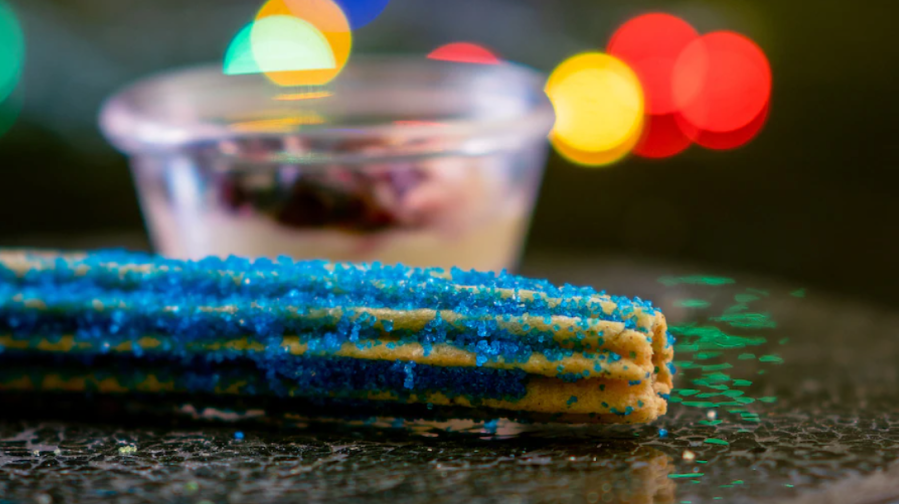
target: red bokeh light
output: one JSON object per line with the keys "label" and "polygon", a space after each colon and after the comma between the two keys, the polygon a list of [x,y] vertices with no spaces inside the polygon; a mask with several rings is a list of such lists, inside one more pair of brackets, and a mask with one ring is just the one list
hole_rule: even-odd
{"label": "red bokeh light", "polygon": [[429,59],[464,63],[483,64],[497,64],[501,61],[494,53],[487,49],[476,44],[465,42],[457,42],[444,45],[431,52],[428,56]]}
{"label": "red bokeh light", "polygon": [[688,137],[692,138],[695,143],[705,148],[713,150],[727,150],[736,148],[745,145],[755,137],[760,131],[766,122],[770,111],[770,104],[767,104],[758,115],[747,124],[737,130],[726,132],[716,132],[705,130],[697,130],[687,121],[681,117],[677,118],[678,124]]}
{"label": "red bokeh light", "polygon": [[697,137],[698,131],[689,129],[691,127],[678,118],[678,114],[647,115],[644,124],[643,134],[633,150],[636,155],[647,158],[659,159],[673,156],[687,149],[692,144],[692,138]]}
{"label": "red bokeh light", "polygon": [[772,83],[771,72],[767,58],[759,47],[749,39],[733,32],[720,31],[705,35],[693,41],[681,53],[673,70],[672,91],[675,105],[685,119],[695,127],[706,132],[718,133],[731,132],[742,129],[755,119],[766,106],[770,97]]}
{"label": "red bokeh light", "polygon": [[652,114],[669,114],[677,110],[672,94],[672,75],[679,56],[686,47],[699,38],[697,31],[687,22],[672,15],[660,13],[652,13],[639,16],[627,22],[617,29],[606,48],[608,53],[626,62],[637,74],[643,86],[647,113]]}

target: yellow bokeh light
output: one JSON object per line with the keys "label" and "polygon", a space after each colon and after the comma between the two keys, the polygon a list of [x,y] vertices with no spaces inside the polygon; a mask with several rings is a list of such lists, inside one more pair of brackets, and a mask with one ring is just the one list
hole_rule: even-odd
{"label": "yellow bokeh light", "polygon": [[591,166],[595,167],[609,165],[623,158],[635,147],[641,136],[639,131],[619,146],[608,150],[600,151],[587,151],[575,148],[568,144],[561,138],[553,133],[550,134],[550,142],[558,153],[563,157],[573,163],[585,166]]}
{"label": "yellow bokeh light", "polygon": [[550,137],[553,144],[562,155],[577,163],[587,165],[602,165],[611,163],[627,154],[640,137],[644,113],[644,97],[638,77],[626,64],[614,57],[600,53],[585,53],[571,57],[558,66],[547,81],[546,92],[554,106],[556,121]]}
{"label": "yellow bokeh light", "polygon": [[292,16],[308,22],[320,31],[330,46],[335,62],[335,68],[292,71],[265,72],[266,76],[278,85],[285,86],[318,85],[326,84],[338,75],[348,60],[352,46],[352,37],[348,20],[339,6],[331,0],[270,0],[265,3],[256,16],[256,22],[272,16]]}

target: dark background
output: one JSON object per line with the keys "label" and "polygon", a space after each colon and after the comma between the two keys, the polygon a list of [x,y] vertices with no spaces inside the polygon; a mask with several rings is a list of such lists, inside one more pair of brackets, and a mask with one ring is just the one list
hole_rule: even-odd
{"label": "dark background", "polygon": [[[899,200],[895,197],[897,142],[897,78],[899,74],[899,4],[876,2],[765,0],[748,1],[522,0],[394,0],[378,21],[354,33],[354,52],[427,52],[441,44],[462,40],[487,44],[505,57],[548,71],[568,56],[587,49],[603,49],[613,29],[631,17],[653,9],[683,16],[702,32],[729,28],[751,37],[766,51],[773,69],[774,87],[770,120],[758,138],[745,147],[724,153],[693,148],[675,158],[656,162],[632,158],[603,169],[584,169],[551,155],[530,241],[530,253],[606,253],[691,262],[702,268],[753,272],[782,277],[811,288],[834,290],[892,305],[899,303],[899,270],[896,266]],[[96,128],[96,113],[103,98],[130,81],[170,67],[219,60],[232,35],[250,19],[262,2],[249,0],[11,0],[25,30],[27,50],[24,76],[14,97],[24,105],[17,121],[0,139],[0,244],[47,243],[46,237],[98,233],[141,233],[142,223],[125,158],[106,145]]]}

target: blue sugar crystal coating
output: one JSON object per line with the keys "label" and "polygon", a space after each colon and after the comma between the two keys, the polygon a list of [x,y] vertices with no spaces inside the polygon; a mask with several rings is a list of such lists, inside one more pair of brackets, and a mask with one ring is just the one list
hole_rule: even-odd
{"label": "blue sugar crystal coating", "polygon": [[[89,255],[81,259],[33,259],[53,268],[33,268],[22,275],[0,264],[0,333],[10,333],[18,339],[47,339],[51,344],[70,334],[94,349],[78,358],[93,359],[126,342],[135,342],[148,335],[159,337],[162,352],[145,351],[138,345],[131,346],[133,356],[165,366],[195,358],[194,343],[208,344],[249,337],[263,349],[251,352],[233,349],[203,350],[202,357],[209,364],[252,362],[259,380],[249,380],[242,393],[300,394],[306,397],[330,397],[336,390],[354,394],[389,392],[400,396],[431,391],[478,400],[485,398],[519,400],[526,392],[527,374],[519,370],[500,370],[482,367],[490,361],[525,362],[536,353],[555,363],[580,351],[595,361],[595,372],[623,357],[585,338],[597,319],[621,322],[627,328],[635,329],[637,312],[658,313],[651,304],[638,298],[602,297],[618,306],[607,314],[597,297],[606,295],[587,288],[560,286],[512,275],[450,270],[445,279],[440,270],[408,268],[401,266],[333,264],[320,261],[222,259],[210,258],[199,261],[180,261],[136,253],[109,251]],[[410,344],[420,344],[428,356],[438,344],[447,344],[476,354],[476,368],[450,368],[380,360],[363,361],[332,356],[347,343],[363,350],[381,345],[392,350]],[[402,329],[363,310],[381,308],[397,310],[429,309],[446,310],[462,317],[449,319],[438,313],[422,330]],[[546,325],[559,315],[577,318],[577,327],[569,327],[562,341],[557,323],[547,332],[523,323],[524,334],[502,326],[525,314]],[[212,390],[221,383],[217,369],[193,373],[188,388],[197,391]],[[295,336],[309,347],[305,356],[292,355],[281,345],[284,335]],[[591,376],[589,372],[567,374],[560,365],[557,377],[572,382]]]}
{"label": "blue sugar crystal coating", "polygon": [[[97,366],[95,356],[62,354],[49,356],[43,366],[34,366],[37,375],[42,367],[52,368],[74,364],[106,376],[132,376],[133,383],[124,385],[132,388],[146,378],[146,373],[135,370],[146,368],[154,369],[161,381],[174,380],[190,392],[201,393],[213,392],[230,381],[242,383],[241,394],[312,397],[339,397],[364,398],[367,393],[390,392],[402,398],[411,394],[442,393],[449,397],[464,397],[474,401],[485,399],[498,399],[513,402],[523,398],[527,392],[528,375],[524,371],[481,368],[459,368],[418,365],[413,363],[328,357],[318,358],[274,354],[245,359],[235,359],[224,364],[202,357],[185,360],[177,360],[164,357],[146,357],[142,359],[118,358],[113,366],[119,370],[110,371],[108,367]],[[0,368],[28,362],[29,354],[12,350],[0,357]]]}
{"label": "blue sugar crystal coating", "polygon": [[[80,260],[55,260],[53,269],[34,269],[19,280],[13,271],[0,271],[0,279],[16,283],[34,284],[82,282],[106,288],[124,290],[139,289],[146,292],[207,294],[222,298],[238,295],[253,298],[283,298],[286,302],[313,300],[312,307],[321,305],[414,308],[424,304],[432,308],[457,310],[464,306],[466,314],[515,315],[529,314],[539,318],[559,314],[591,318],[602,311],[594,297],[603,294],[586,287],[578,288],[570,286],[556,287],[545,281],[529,279],[508,274],[484,273],[451,269],[451,280],[437,276],[441,270],[388,266],[375,263],[366,267],[320,261],[293,261],[284,257],[275,262],[263,259],[254,261],[233,257],[227,259],[209,258],[198,261],[182,261],[135,253],[107,251],[94,253]],[[637,307],[652,314],[658,311],[650,303],[641,299],[609,296],[618,307],[601,318],[620,321],[629,320]],[[531,299],[519,295],[522,290],[544,294]],[[500,289],[516,291],[511,299],[506,299]],[[547,298],[559,299],[557,306],[551,306]],[[472,290],[456,289],[458,285],[474,286]],[[127,264],[132,266],[124,270],[116,264]]]}
{"label": "blue sugar crystal coating", "polygon": [[[593,317],[623,322],[633,329],[635,307],[654,314],[657,310],[644,300],[611,297],[618,307],[607,315],[593,297],[600,294],[588,288],[555,287],[546,282],[511,275],[451,270],[452,281],[439,276],[441,270],[374,264],[367,267],[313,261],[228,259],[209,258],[198,261],[182,261],[135,253],[111,251],[94,253],[78,260],[54,260],[51,268],[34,268],[21,277],[0,265],[0,318],[5,329],[18,335],[75,333],[79,338],[102,340],[119,335],[131,340],[147,334],[176,334],[180,341],[247,336],[270,338],[285,334],[328,334],[314,341],[317,350],[337,350],[342,343],[376,338],[393,327],[389,320],[380,323],[367,313],[355,314],[352,306],[404,310],[426,307],[452,311],[463,316],[462,320],[451,323],[438,316],[421,331],[393,331],[390,336],[401,342],[420,342],[429,354],[434,344],[448,343],[476,354],[479,366],[491,361],[523,362],[536,352],[555,362],[590,347],[580,343],[581,333],[574,334],[575,344],[561,347],[550,331],[531,331],[526,335],[512,333],[497,322],[525,314],[548,320],[554,315]],[[315,310],[340,308],[345,313],[322,318],[298,317]],[[529,299],[518,294],[521,289],[546,294]],[[27,300],[40,300],[48,310],[34,309]],[[511,298],[498,289],[516,290]],[[582,328],[590,326],[589,318],[581,318]],[[471,285],[473,289],[459,289],[457,285]],[[214,310],[218,307],[233,307],[230,311]],[[611,353],[611,363],[621,358]],[[559,300],[554,305],[547,297]]]}

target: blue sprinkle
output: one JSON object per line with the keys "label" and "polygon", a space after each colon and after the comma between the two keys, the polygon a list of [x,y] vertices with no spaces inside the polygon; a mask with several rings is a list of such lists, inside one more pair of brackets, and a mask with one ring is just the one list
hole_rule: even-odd
{"label": "blue sprinkle", "polygon": [[243,440],[244,438],[245,437],[243,432],[239,431],[238,431],[234,433],[234,438],[237,440]]}
{"label": "blue sprinkle", "polygon": [[664,429],[665,428],[660,428],[658,433],[660,438],[666,438],[668,435],[668,430]]}

